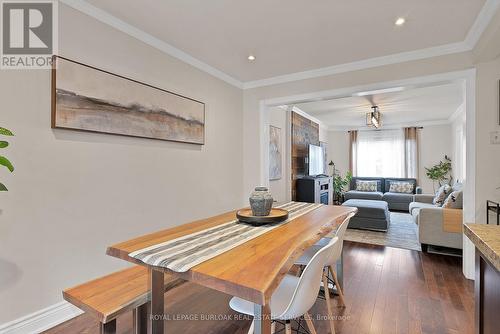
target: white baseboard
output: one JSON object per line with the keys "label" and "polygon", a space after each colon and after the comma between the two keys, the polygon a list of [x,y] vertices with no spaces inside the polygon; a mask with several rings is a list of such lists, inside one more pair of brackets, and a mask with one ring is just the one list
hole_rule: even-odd
{"label": "white baseboard", "polygon": [[0,324],[0,334],[24,334],[39,333],[73,318],[83,313],[83,311],[71,304],[65,301],[63,301],[58,303],[7,323]]}

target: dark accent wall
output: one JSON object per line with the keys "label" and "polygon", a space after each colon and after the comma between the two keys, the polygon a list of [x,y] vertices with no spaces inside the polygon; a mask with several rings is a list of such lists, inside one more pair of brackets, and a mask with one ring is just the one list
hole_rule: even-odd
{"label": "dark accent wall", "polygon": [[296,200],[296,179],[308,174],[308,166],[306,163],[306,159],[308,156],[309,144],[319,145],[319,124],[316,123],[292,111],[292,123],[291,132],[292,130],[291,155],[292,160],[291,163],[291,182],[292,200]]}

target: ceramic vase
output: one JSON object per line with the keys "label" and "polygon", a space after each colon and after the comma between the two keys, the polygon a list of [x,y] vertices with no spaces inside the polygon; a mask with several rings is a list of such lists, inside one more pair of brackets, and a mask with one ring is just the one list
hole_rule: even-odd
{"label": "ceramic vase", "polygon": [[267,187],[256,187],[254,191],[249,198],[250,204],[251,209],[254,216],[265,216],[269,215],[272,207],[273,202],[273,198],[269,191]]}

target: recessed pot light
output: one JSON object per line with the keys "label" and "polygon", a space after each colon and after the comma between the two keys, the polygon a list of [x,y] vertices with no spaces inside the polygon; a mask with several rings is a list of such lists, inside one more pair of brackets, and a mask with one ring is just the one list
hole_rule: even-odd
{"label": "recessed pot light", "polygon": [[249,55],[248,58],[249,61],[255,61],[256,59],[257,58],[253,55]]}
{"label": "recessed pot light", "polygon": [[401,17],[400,17],[395,21],[395,25],[400,26],[401,26],[406,22],[405,18]]}

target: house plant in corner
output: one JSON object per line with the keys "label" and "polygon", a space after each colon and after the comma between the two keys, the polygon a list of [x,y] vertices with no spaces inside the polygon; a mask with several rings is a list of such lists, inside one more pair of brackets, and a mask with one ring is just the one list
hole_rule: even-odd
{"label": "house plant in corner", "polygon": [[[4,166],[6,168],[11,172],[15,171],[14,170],[14,167],[10,161],[5,157],[1,155],[0,156],[0,166]],[[1,127],[0,128],[0,136],[13,136],[14,134],[9,130],[5,128]],[[8,142],[4,140],[0,140],[0,150],[9,146]],[[0,181],[0,191],[6,191],[8,190],[6,186],[2,183]]]}
{"label": "house plant in corner", "polygon": [[344,178],[334,166],[332,175],[333,181],[333,202],[338,205],[342,203],[343,201],[344,191],[345,193],[346,187],[350,184],[352,177],[352,173],[349,171],[347,172],[345,177]]}
{"label": "house plant in corner", "polygon": [[426,176],[433,181],[434,192],[436,189],[436,182],[441,186],[445,184],[451,185],[452,178],[451,173],[452,168],[451,159],[445,154],[444,160],[433,166],[429,168],[425,168],[426,172]]}

